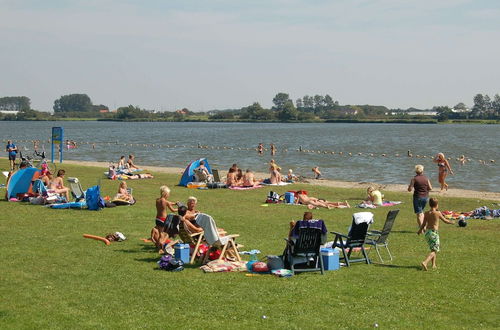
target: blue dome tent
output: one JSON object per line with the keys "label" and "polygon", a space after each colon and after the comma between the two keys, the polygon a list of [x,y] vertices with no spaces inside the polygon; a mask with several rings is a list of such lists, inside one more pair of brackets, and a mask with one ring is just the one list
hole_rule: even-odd
{"label": "blue dome tent", "polygon": [[7,188],[7,199],[14,198],[19,194],[29,193],[35,174],[40,171],[36,168],[26,168],[16,171],[11,177],[8,183]]}
{"label": "blue dome tent", "polygon": [[200,166],[200,162],[204,160],[205,166],[210,174],[212,174],[212,172],[209,164],[206,158],[201,158],[191,162],[186,168],[184,172],[178,185],[181,186],[187,186],[188,183],[196,181],[194,173],[194,170]]}

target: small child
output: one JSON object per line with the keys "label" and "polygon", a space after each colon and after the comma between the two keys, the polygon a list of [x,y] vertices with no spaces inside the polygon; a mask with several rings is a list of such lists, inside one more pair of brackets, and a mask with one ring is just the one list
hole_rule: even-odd
{"label": "small child", "polygon": [[294,172],[292,171],[294,170],[290,169],[289,168],[288,173],[286,177],[286,182],[288,182],[292,183],[297,181],[298,179],[296,175],[292,173]]}
{"label": "small child", "polygon": [[315,177],[315,179],[319,180],[320,178],[321,180],[322,175],[321,171],[320,171],[318,166],[316,166],[312,168],[312,172],[314,173]]}
{"label": "small child", "polygon": [[116,196],[115,197],[116,199],[120,199],[131,202],[133,198],[131,194],[129,193],[127,185],[125,181],[121,181],[119,185],[119,188]]}
{"label": "small child", "polygon": [[371,186],[367,188],[367,192],[368,196],[366,200],[366,202],[370,202],[374,205],[378,206],[382,206],[383,204],[383,199],[384,195],[378,190],[374,188],[376,187]]}
{"label": "small child", "polygon": [[437,252],[441,251],[440,250],[440,240],[438,231],[439,227],[439,219],[448,224],[454,224],[454,222],[449,220],[444,217],[438,209],[438,200],[435,198],[430,198],[429,203],[431,210],[424,213],[424,219],[422,224],[417,234],[419,235],[425,231],[425,237],[431,251],[425,260],[421,263],[423,270],[428,271],[427,265],[429,261],[432,261],[432,267],[433,269],[437,268],[436,263]]}
{"label": "small child", "polygon": [[178,211],[172,207],[176,204],[167,200],[170,195],[170,188],[165,185],[160,187],[160,191],[161,197],[156,199],[156,206],[157,212],[155,222],[155,227],[152,228],[151,233],[151,239],[157,248],[160,254],[164,253],[163,249],[163,245],[167,238],[167,234],[165,230],[166,221],[167,213],[167,208],[174,213]]}

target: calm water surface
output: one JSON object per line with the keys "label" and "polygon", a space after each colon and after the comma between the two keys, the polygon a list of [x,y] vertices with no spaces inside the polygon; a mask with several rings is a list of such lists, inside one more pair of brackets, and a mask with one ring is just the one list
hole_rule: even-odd
{"label": "calm water surface", "polygon": [[[136,154],[136,163],[159,166],[184,167],[192,160],[201,157],[207,157],[212,167],[225,169],[235,162],[241,167],[261,172],[267,171],[267,164],[271,158],[268,150],[263,157],[248,148],[255,148],[261,141],[268,149],[271,142],[278,147],[278,153],[273,157],[285,172],[289,167],[299,174],[312,177],[311,167],[319,166],[325,178],[349,181],[365,181],[406,184],[413,174],[414,164],[422,163],[433,184],[438,187],[437,176],[437,166],[429,159],[439,151],[452,158],[451,165],[456,174],[447,178],[450,187],[499,192],[500,176],[500,127],[496,125],[436,125],[414,124],[343,124],[211,123],[141,123],[99,122],[0,122],[0,136],[3,140],[12,139],[20,146],[32,150],[32,144],[22,140],[45,139],[45,148],[50,151],[48,141],[52,126],[64,126],[65,138],[78,141],[79,148],[64,152],[65,159],[97,161],[117,161],[121,155]],[[461,167],[456,160],[462,154],[472,160]],[[211,149],[200,149],[197,145],[208,145]],[[408,149],[413,154],[413,158],[406,157]],[[91,145],[84,142],[95,143],[95,150]],[[296,151],[301,147],[308,152]],[[417,154],[428,158],[416,158]],[[485,164],[478,162],[485,159]]]}

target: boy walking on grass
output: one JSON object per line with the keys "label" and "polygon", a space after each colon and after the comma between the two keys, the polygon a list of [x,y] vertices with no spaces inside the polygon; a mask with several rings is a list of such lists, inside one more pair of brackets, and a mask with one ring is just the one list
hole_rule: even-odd
{"label": "boy walking on grass", "polygon": [[438,200],[435,198],[430,198],[429,203],[431,210],[424,213],[424,219],[422,224],[417,234],[420,235],[425,229],[425,237],[431,251],[425,260],[421,263],[423,270],[428,271],[427,264],[432,260],[432,268],[437,269],[436,262],[437,253],[440,249],[440,240],[438,231],[439,227],[439,219],[448,224],[454,224],[454,222],[449,220],[444,217],[438,209]]}
{"label": "boy walking on grass", "polygon": [[164,185],[160,187],[160,198],[156,198],[156,208],[157,212],[155,220],[155,227],[152,228],[151,233],[151,239],[157,248],[160,254],[164,253],[163,249],[163,245],[167,237],[165,230],[167,214],[167,208],[172,212],[177,212],[177,209],[174,208],[175,203],[168,201],[168,199],[170,196],[170,191],[169,187]]}

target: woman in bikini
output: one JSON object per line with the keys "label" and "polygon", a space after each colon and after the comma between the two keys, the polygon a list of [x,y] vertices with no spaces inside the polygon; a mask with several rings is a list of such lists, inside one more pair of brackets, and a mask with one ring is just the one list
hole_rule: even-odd
{"label": "woman in bikini", "polygon": [[53,191],[58,194],[64,194],[65,197],[68,202],[70,200],[69,195],[69,193],[70,189],[64,186],[63,182],[63,178],[65,175],[65,170],[62,169],[57,171],[57,177],[53,180],[49,182],[49,188]]}
{"label": "woman in bikini", "polygon": [[448,172],[453,175],[454,174],[447,159],[445,157],[443,153],[438,153],[434,159],[433,160],[434,162],[438,164],[438,180],[440,184],[441,191],[446,190],[444,189],[448,190],[448,184],[446,184],[445,180],[448,174]]}

